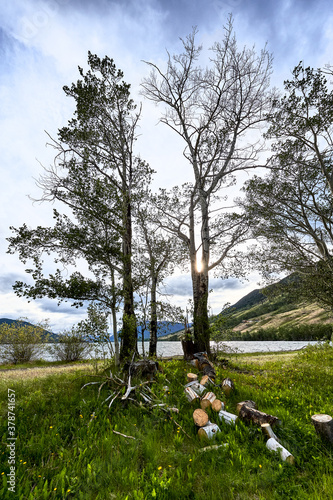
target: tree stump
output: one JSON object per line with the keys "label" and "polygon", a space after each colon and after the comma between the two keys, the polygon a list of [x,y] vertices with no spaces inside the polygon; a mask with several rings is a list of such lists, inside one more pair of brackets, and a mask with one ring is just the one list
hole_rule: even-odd
{"label": "tree stump", "polygon": [[200,404],[201,408],[201,409],[205,410],[210,407],[211,407],[212,403],[216,400],[216,397],[214,393],[213,392],[209,392],[205,394],[201,400]]}
{"label": "tree stump", "polygon": [[[272,425],[279,422],[279,420],[277,417],[267,414],[256,409],[252,406],[248,406],[247,401],[237,404],[237,413],[241,420],[245,421],[249,421],[255,424],[260,425],[264,423],[268,423]],[[254,403],[253,401],[249,403]]]}
{"label": "tree stump", "polygon": [[330,415],[322,414],[316,414],[311,417],[311,420],[315,428],[316,433],[325,441],[333,445],[333,419]]}
{"label": "tree stump", "polygon": [[198,435],[200,439],[206,438],[210,439],[214,437],[220,430],[217,424],[209,422],[206,426],[202,427],[198,430]]}
{"label": "tree stump", "polygon": [[195,409],[193,413],[193,418],[194,422],[197,427],[202,427],[208,424],[209,420],[208,414],[203,410],[201,409]]}
{"label": "tree stump", "polygon": [[224,406],[225,406],[223,402],[218,399],[216,399],[212,402],[211,407],[211,409],[215,412],[221,412],[219,411],[224,410]]}
{"label": "tree stump", "polygon": [[269,450],[274,451],[278,451],[282,460],[287,462],[291,464],[295,464],[295,460],[292,454],[285,448],[274,438],[272,437],[266,442],[266,446]]}
{"label": "tree stump", "polygon": [[185,339],[181,341],[184,354],[184,359],[187,360],[191,360],[193,359],[193,355],[195,351],[194,344],[191,338],[192,335],[190,331],[187,331],[185,335]]}
{"label": "tree stump", "polygon": [[222,389],[227,397],[233,392],[235,388],[234,384],[230,378],[225,378],[222,382]]}

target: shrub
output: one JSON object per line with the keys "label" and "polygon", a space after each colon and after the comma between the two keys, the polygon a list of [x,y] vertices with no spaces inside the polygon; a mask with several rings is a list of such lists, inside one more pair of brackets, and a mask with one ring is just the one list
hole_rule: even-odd
{"label": "shrub", "polygon": [[49,350],[52,355],[56,357],[57,360],[64,361],[76,361],[84,359],[90,350],[90,346],[88,342],[86,342],[85,338],[78,328],[72,327],[72,329],[59,334],[58,340],[56,343],[49,345]]}
{"label": "shrub", "polygon": [[49,328],[47,321],[34,325],[30,324],[23,319],[19,319],[19,320],[9,324],[4,322],[0,326],[0,333],[1,355],[3,360],[14,364],[28,362],[37,356],[41,350],[42,344],[48,341],[47,329]]}

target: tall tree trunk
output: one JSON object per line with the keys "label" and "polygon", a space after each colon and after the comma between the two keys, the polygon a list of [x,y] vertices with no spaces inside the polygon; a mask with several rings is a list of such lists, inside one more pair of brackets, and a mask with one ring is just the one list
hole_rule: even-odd
{"label": "tall tree trunk", "polygon": [[137,348],[137,332],[136,319],[134,309],[134,300],[132,276],[132,263],[131,259],[132,241],[131,208],[128,192],[124,196],[125,200],[124,207],[124,224],[123,247],[123,290],[124,298],[123,323],[121,339],[120,360],[121,361],[132,357],[134,353],[138,353]]}
{"label": "tall tree trunk", "polygon": [[208,313],[208,277],[202,272],[195,270],[192,272],[193,294],[193,300],[194,310],[193,314],[194,318],[194,345],[196,352],[206,351],[209,355],[210,351],[210,331]]}
{"label": "tall tree trunk", "polygon": [[119,344],[117,328],[116,307],[115,283],[114,269],[111,269],[111,275],[113,294],[112,302],[111,307],[112,318],[113,328],[113,332],[115,348],[115,365],[117,366],[119,363]]}
{"label": "tall tree trunk", "polygon": [[208,208],[206,200],[201,199],[202,225],[201,237],[202,243],[202,257],[201,262],[202,268],[199,272],[197,268],[197,252],[195,242],[195,229],[194,214],[193,197],[192,195],[190,206],[190,248],[191,270],[193,293],[193,305],[194,309],[193,313],[194,325],[194,347],[197,352],[205,351],[210,354],[210,333],[208,313],[208,286],[209,282],[208,275],[209,253],[209,237],[208,214]]}
{"label": "tall tree trunk", "polygon": [[151,308],[150,331],[150,337],[149,352],[149,356],[156,356],[157,346],[157,309],[156,298],[157,278],[152,271],[151,282]]}

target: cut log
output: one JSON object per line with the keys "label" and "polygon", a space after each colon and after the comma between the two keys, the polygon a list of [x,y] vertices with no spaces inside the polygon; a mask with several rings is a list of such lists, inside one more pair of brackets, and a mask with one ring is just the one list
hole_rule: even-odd
{"label": "cut log", "polygon": [[211,407],[211,409],[216,412],[219,412],[224,409],[225,406],[223,402],[218,399],[216,399],[212,402]]}
{"label": "cut log", "polygon": [[190,362],[192,366],[196,367],[195,368],[199,369],[199,361],[196,359],[192,359]]}
{"label": "cut log", "polygon": [[191,403],[197,399],[199,399],[199,395],[190,387],[185,387],[185,393],[188,400]]}
{"label": "cut log", "polygon": [[190,382],[197,381],[198,377],[197,374],[191,373],[187,373],[187,381]]}
{"label": "cut log", "polygon": [[217,424],[209,422],[206,426],[202,427],[198,430],[198,435],[200,439],[206,438],[210,439],[214,437],[220,430]]}
{"label": "cut log", "polygon": [[238,419],[237,415],[232,414],[223,410],[221,410],[218,414],[219,419],[224,422],[230,425],[235,425],[238,420]]}
{"label": "cut log", "polygon": [[216,398],[215,394],[212,392],[207,392],[202,398],[200,403],[201,409],[205,410],[210,407]]}
{"label": "cut log", "polygon": [[196,353],[195,352],[194,357],[198,362],[198,369],[203,372],[203,375],[206,375],[214,381],[216,377],[216,373],[213,364],[208,360],[207,355],[206,353]]}
{"label": "cut log", "polygon": [[197,381],[192,381],[194,382],[189,382],[189,383],[185,385],[185,388],[189,387],[193,390],[199,395],[203,394],[204,391],[205,393],[206,388],[203,386]]}
{"label": "cut log", "polygon": [[229,378],[225,378],[222,382],[222,389],[228,398],[235,388],[233,381]]}
{"label": "cut log", "polygon": [[325,441],[331,444],[333,444],[333,419],[330,415],[324,414],[316,414],[311,417],[311,420],[315,428],[317,434]]}
{"label": "cut log", "polygon": [[205,375],[201,378],[200,383],[200,384],[205,386],[208,385],[211,380],[208,375]]}
{"label": "cut log", "polygon": [[238,415],[241,420],[254,423],[255,424],[260,425],[264,423],[268,423],[271,425],[273,425],[280,422],[278,418],[274,416],[265,413],[248,406],[244,401],[241,406],[237,405]]}
{"label": "cut log", "polygon": [[255,402],[251,400],[246,400],[237,404],[236,408],[236,412],[238,416],[239,414],[240,409],[244,404],[250,408],[257,409],[257,406]]}
{"label": "cut log", "polygon": [[193,413],[193,418],[194,422],[197,427],[201,427],[205,426],[209,422],[209,418],[207,413],[204,410],[200,409],[195,409]]}
{"label": "cut log", "polygon": [[261,429],[264,435],[269,438],[273,438],[278,442],[280,442],[277,436],[276,436],[269,423],[264,423],[262,424],[261,425]]}
{"label": "cut log", "polygon": [[287,462],[290,464],[294,464],[295,462],[294,456],[285,448],[275,439],[273,437],[267,440],[266,444],[267,448],[272,451],[278,451],[282,460]]}

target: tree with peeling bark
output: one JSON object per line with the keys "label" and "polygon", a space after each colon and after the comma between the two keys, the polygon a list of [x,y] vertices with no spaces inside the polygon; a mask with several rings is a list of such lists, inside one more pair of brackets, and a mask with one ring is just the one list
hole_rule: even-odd
{"label": "tree with peeling bark", "polygon": [[211,49],[210,67],[203,69],[198,62],[203,47],[196,45],[196,28],[183,42],[183,52],[174,56],[169,55],[166,69],[162,70],[155,63],[147,62],[151,69],[150,75],[142,83],[144,97],[166,107],[160,121],[177,133],[185,143],[184,156],[193,169],[193,180],[185,185],[183,189],[175,188],[171,195],[163,191],[162,198],[172,197],[174,203],[168,203],[168,207],[161,210],[167,227],[186,243],[189,253],[193,290],[194,316],[194,341],[197,349],[209,351],[209,323],[207,310],[209,286],[209,272],[221,266],[234,248],[246,238],[247,227],[243,217],[238,215],[231,216],[224,212],[219,215],[214,210],[221,208],[222,202],[220,195],[221,189],[233,183],[237,173],[257,166],[259,154],[264,146],[261,142],[251,140],[249,134],[260,127],[265,121],[265,114],[271,109],[272,93],[268,90],[272,59],[265,48],[258,56],[254,49],[238,49],[231,18],[229,18],[222,42],[216,42]]}
{"label": "tree with peeling bark", "polygon": [[[130,97],[130,87],[123,79],[123,74],[109,57],[101,58],[88,52],[89,69],[86,73],[79,67],[80,81],[64,88],[65,94],[75,100],[76,107],[74,116],[67,125],[59,130],[57,140],[50,139],[56,154],[54,163],[38,181],[43,191],[42,201],[54,201],[65,206],[64,214],[54,210],[55,225],[51,228],[28,229],[26,225],[18,229],[12,228],[15,234],[10,240],[9,253],[18,252],[22,262],[32,259],[35,268],[28,270],[34,280],[34,286],[18,282],[15,287],[17,294],[33,298],[47,296],[61,300],[73,298],[77,306],[85,300],[92,300],[106,304],[113,313],[114,321],[119,293],[123,303],[123,323],[121,336],[120,359],[130,358],[137,349],[137,336],[134,306],[132,271],[132,207],[143,188],[150,181],[151,169],[134,152],[137,125],[141,114]],[[60,262],[66,268],[83,260],[89,267],[90,278],[75,270],[68,278],[61,269],[45,278],[42,256],[56,254],[55,262]]]}
{"label": "tree with peeling bark", "polygon": [[295,279],[289,281],[286,285],[289,290],[292,286],[298,296],[312,301],[315,300],[332,309],[333,305],[333,167],[332,159],[333,149],[333,92],[323,71],[305,68],[301,62],[293,71],[293,78],[285,82],[285,95],[276,101],[274,111],[271,116],[267,137],[273,140],[273,155],[269,161],[270,173],[264,178],[255,177],[248,182],[245,187],[246,198],[242,205],[252,219],[254,237],[262,241],[262,246],[254,249],[252,253],[255,266],[260,268],[265,278],[270,279],[281,273],[295,273]]}

